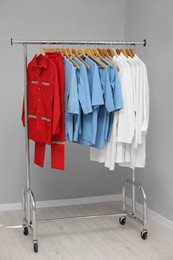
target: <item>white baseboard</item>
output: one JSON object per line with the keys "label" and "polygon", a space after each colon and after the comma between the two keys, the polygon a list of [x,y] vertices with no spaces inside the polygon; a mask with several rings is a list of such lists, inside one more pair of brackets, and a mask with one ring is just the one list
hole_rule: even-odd
{"label": "white baseboard", "polygon": [[20,203],[9,203],[7,204],[0,204],[0,212],[2,211],[6,211],[21,210],[22,208],[22,204]]}
{"label": "white baseboard", "polygon": [[[101,196],[87,197],[79,198],[65,199],[55,200],[41,201],[37,201],[36,204],[37,208],[42,208],[53,207],[64,206],[77,205],[84,204],[97,203],[104,202],[117,201],[121,201],[122,199],[122,195],[120,194],[116,194],[114,195],[107,195]],[[173,229],[173,222],[159,214],[154,211],[150,209],[148,209],[148,217],[168,227],[169,228]],[[0,211],[4,211],[21,210],[22,208],[22,204],[20,203],[11,203],[7,204],[0,204]],[[143,212],[143,208],[140,203],[136,203],[136,208],[139,212]],[[128,205],[131,205],[132,201],[129,197],[128,198],[127,196],[126,201]]]}
{"label": "white baseboard", "polygon": [[[116,201],[120,201],[122,197],[121,194],[115,194],[113,195],[108,195],[100,196],[88,197],[76,198],[66,199],[54,200],[40,201],[36,201],[36,204],[37,208],[44,208],[51,207],[66,206],[75,205],[86,204],[103,202]],[[22,204],[20,203],[14,203],[10,204],[0,204],[0,211],[4,211],[21,210],[22,208]]]}
{"label": "white baseboard", "polygon": [[[159,223],[164,225],[171,229],[173,229],[173,221],[170,220],[166,218],[161,215],[150,209],[147,210],[148,216],[148,217],[154,220],[155,221],[159,222]],[[137,202],[136,204],[136,208],[139,212],[143,212],[143,205]],[[126,201],[128,205],[132,205],[132,199],[128,197],[126,197]]]}
{"label": "white baseboard", "polygon": [[37,207],[40,208],[52,207],[63,206],[77,205],[84,204],[96,203],[103,202],[116,201],[120,201],[121,199],[121,194],[117,194],[113,195],[106,195],[102,196],[86,197],[81,198],[63,199],[59,200],[43,201],[38,201],[37,203]]}

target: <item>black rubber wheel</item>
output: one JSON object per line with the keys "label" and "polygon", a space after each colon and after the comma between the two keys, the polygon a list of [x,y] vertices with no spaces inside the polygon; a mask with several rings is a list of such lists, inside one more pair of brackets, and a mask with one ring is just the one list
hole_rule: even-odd
{"label": "black rubber wheel", "polygon": [[148,232],[147,231],[143,232],[142,230],[141,234],[141,238],[144,240],[148,239],[147,238]]}
{"label": "black rubber wheel", "polygon": [[26,237],[27,236],[29,232],[28,231],[28,227],[24,226],[23,233]]}
{"label": "black rubber wheel", "polygon": [[34,252],[37,253],[38,251],[38,243],[34,243]]}
{"label": "black rubber wheel", "polygon": [[125,225],[126,221],[126,218],[125,217],[121,217],[120,219],[119,217],[119,222],[121,225]]}

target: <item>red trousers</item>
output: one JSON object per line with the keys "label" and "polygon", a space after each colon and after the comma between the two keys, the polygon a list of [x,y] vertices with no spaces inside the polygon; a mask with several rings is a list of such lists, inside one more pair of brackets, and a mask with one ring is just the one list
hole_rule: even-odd
{"label": "red trousers", "polygon": [[[54,140],[51,145],[51,168],[59,170],[64,170],[64,157],[65,147],[64,143],[55,142]],[[45,143],[41,143],[35,142],[35,150],[34,163],[42,167],[44,166],[44,161],[45,155],[46,145]]]}
{"label": "red trousers", "polygon": [[[59,86],[60,104],[60,118],[57,127],[56,134],[52,136],[51,153],[51,168],[53,168],[59,170],[64,170],[64,162],[65,146],[64,141],[65,143],[65,133],[64,112],[64,102],[65,82],[64,67],[63,58],[61,52],[57,53],[46,53],[49,57],[55,64],[57,69],[57,74]],[[41,143],[35,142],[35,150],[34,163],[40,166],[41,167],[43,167],[44,163],[45,153],[46,144],[45,143]]]}

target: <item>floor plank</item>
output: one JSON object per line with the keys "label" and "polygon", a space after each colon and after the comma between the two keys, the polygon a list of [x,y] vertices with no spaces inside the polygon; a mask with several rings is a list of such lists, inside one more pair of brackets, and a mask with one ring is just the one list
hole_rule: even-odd
{"label": "floor plank", "polygon": [[[140,234],[142,226],[129,217],[124,226],[119,224],[118,218],[112,217],[97,218],[55,222],[46,222],[37,224],[37,232],[39,247],[39,251],[37,254],[33,252],[32,233],[27,236],[23,236],[22,223],[22,211],[10,211],[8,212],[0,212],[0,260],[45,260],[49,259],[52,260],[56,259],[61,260],[173,260],[172,241],[173,231],[151,219],[148,220],[149,235],[147,240],[142,240]],[[102,203],[98,203],[72,206],[68,206],[53,208],[37,209],[37,218],[42,219],[48,218],[76,216],[117,212],[121,212],[121,203],[115,202],[106,202]]]}

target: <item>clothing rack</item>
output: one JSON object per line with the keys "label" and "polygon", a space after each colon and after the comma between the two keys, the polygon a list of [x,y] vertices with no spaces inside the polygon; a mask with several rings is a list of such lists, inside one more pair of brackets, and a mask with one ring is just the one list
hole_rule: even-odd
{"label": "clothing rack", "polygon": [[[36,230],[37,222],[52,221],[62,221],[69,220],[90,218],[103,217],[119,217],[119,221],[121,225],[124,225],[128,216],[131,217],[139,222],[144,226],[141,232],[141,238],[145,240],[147,237],[148,232],[147,229],[147,202],[145,193],[143,188],[140,184],[135,181],[135,172],[136,171],[132,170],[132,180],[128,179],[125,182],[122,189],[122,195],[123,209],[122,213],[106,214],[97,215],[81,216],[61,218],[50,219],[38,220],[36,218],[36,204],[33,192],[32,193],[30,182],[30,154],[28,134],[28,123],[27,116],[25,116],[25,143],[26,165],[26,185],[23,190],[22,196],[23,214],[23,233],[27,236],[31,230],[33,234],[33,244],[34,252],[38,252],[38,245],[37,234]],[[102,45],[106,46],[123,45],[129,45],[134,46],[139,45],[146,46],[146,40],[140,41],[86,41],[48,40],[17,40],[11,38],[11,45],[16,44],[22,44],[24,51],[24,104],[25,115],[27,115],[27,78],[26,74],[27,68],[27,46],[30,45],[52,45],[50,44],[57,45],[95,45],[93,46]],[[136,186],[141,191],[143,198],[143,218],[139,219],[136,215]],[[132,184],[132,209],[129,213],[126,208],[126,187],[128,184]]]}

